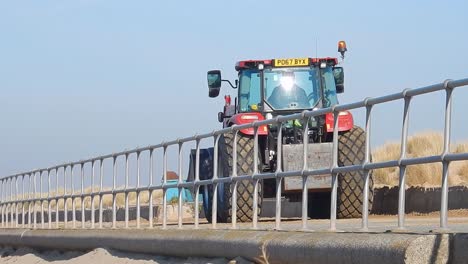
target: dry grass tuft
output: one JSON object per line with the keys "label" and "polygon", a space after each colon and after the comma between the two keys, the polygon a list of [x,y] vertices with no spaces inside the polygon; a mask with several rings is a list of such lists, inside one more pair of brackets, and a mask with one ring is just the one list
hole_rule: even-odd
{"label": "dry grass tuft", "polygon": [[460,166],[459,171],[458,169],[458,174],[464,178],[464,179],[468,179],[468,162],[464,162],[464,164]]}
{"label": "dry grass tuft", "polygon": [[[153,193],[153,205],[160,204],[162,201],[162,190],[154,190]],[[103,208],[111,208],[112,206],[113,198],[111,194],[106,194],[108,195],[103,195]],[[125,206],[125,193],[120,193],[116,195],[116,207],[121,208]],[[140,204],[145,205],[149,204],[149,191],[140,191]],[[128,194],[128,199],[129,205],[136,205],[137,195],[134,191]],[[86,209],[90,209],[91,207],[92,200],[90,196],[84,198],[84,205]],[[74,198],[75,202],[75,208],[80,211],[82,203],[81,198]],[[64,190],[61,188],[56,192],[51,192],[50,196],[53,197],[57,194],[60,196],[64,194]],[[73,205],[72,199],[68,198],[67,201],[67,210],[71,210]],[[97,209],[99,205],[99,197],[100,196],[96,195],[94,201],[94,207]],[[64,209],[64,203],[63,199],[59,199],[58,203],[60,211]],[[89,187],[84,190],[84,194],[90,194],[92,191],[92,187]],[[43,198],[47,197],[48,193],[43,193],[41,197],[40,193],[36,195],[36,198]],[[56,203],[55,201],[50,201],[55,210]],[[40,206],[39,202],[36,203],[36,208],[39,208]],[[66,195],[70,195],[70,190],[68,190]],[[105,188],[104,191],[110,190],[110,188]],[[93,189],[98,191],[98,186]],[[43,203],[47,206],[47,200]],[[79,194],[81,192],[75,192],[75,194]],[[20,196],[19,199],[23,199]]]}
{"label": "dry grass tuft", "polygon": [[[408,138],[407,149],[407,157],[423,157],[427,156],[440,155],[443,150],[443,137],[442,133],[432,132],[427,132],[415,135]],[[441,186],[442,165],[439,163],[426,164],[408,166],[406,170],[407,176],[406,184],[409,186],[434,187]],[[463,185],[468,186],[468,160],[461,162],[455,162],[450,165],[449,172],[449,185]],[[377,187],[386,186],[397,186],[399,177],[399,167],[379,169],[374,171],[374,182]],[[401,153],[399,143],[388,143],[378,148],[373,152],[373,160],[378,162],[383,161],[395,160],[399,158]],[[468,152],[468,143],[460,143],[451,146],[451,150],[455,153],[464,153]]]}

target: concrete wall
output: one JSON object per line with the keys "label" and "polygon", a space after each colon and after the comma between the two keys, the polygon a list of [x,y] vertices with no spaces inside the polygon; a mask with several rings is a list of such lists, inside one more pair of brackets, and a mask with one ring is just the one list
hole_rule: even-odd
{"label": "concrete wall", "polygon": [[[405,209],[406,213],[410,213],[414,212],[423,213],[435,212],[440,210],[441,192],[441,188],[434,188],[412,187],[406,190]],[[397,214],[398,210],[398,187],[384,187],[374,190],[374,200],[372,210],[372,214]],[[464,186],[455,186],[449,188],[449,202],[448,206],[449,210],[456,209],[468,209],[468,188]]]}

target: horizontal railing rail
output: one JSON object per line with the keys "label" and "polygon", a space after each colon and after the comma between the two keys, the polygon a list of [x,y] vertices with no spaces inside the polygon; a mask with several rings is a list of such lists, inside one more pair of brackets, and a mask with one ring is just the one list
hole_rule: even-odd
{"label": "horizontal railing rail", "polygon": [[[69,221],[75,229],[77,222],[77,212],[81,213],[81,228],[103,228],[104,196],[112,196],[112,228],[117,228],[117,195],[124,195],[124,225],[129,228],[129,193],[136,193],[136,227],[141,229],[141,192],[148,192],[148,228],[154,228],[154,211],[153,196],[155,191],[162,190],[162,229],[168,226],[167,193],[169,189],[177,188],[177,225],[181,228],[187,224],[199,229],[200,187],[213,186],[213,197],[217,197],[219,183],[233,184],[231,227],[237,228],[237,182],[250,180],[254,183],[252,228],[258,228],[258,190],[262,180],[276,179],[275,206],[275,229],[281,229],[281,211],[282,183],[285,178],[302,176],[302,229],[308,230],[308,192],[307,181],[309,177],[327,174],[331,174],[330,230],[336,230],[337,191],[338,185],[337,179],[340,173],[360,171],[365,175],[363,192],[362,219],[361,228],[368,231],[369,195],[370,174],[373,170],[392,167],[399,167],[398,229],[405,229],[405,199],[406,167],[419,164],[442,163],[440,222],[440,229],[447,229],[448,193],[448,180],[449,166],[451,162],[468,160],[468,153],[450,153],[451,120],[452,112],[452,93],[455,88],[468,86],[468,78],[459,80],[448,80],[438,84],[414,89],[407,89],[401,92],[374,98],[366,98],[357,102],[283,116],[242,125],[236,125],[215,131],[110,154],[7,176],[0,179],[0,207],[2,227],[12,227],[45,228],[54,228],[69,227]],[[309,141],[308,137],[309,133],[308,121],[314,117],[322,116],[329,113],[333,114],[333,127],[338,128],[338,112],[365,108],[365,127],[366,137],[364,163],[342,166],[338,166],[338,129],[333,129],[332,154],[332,161],[330,168],[316,169],[309,169],[306,158]],[[441,154],[423,157],[407,157],[409,116],[412,99],[417,96],[439,91],[445,91],[443,150]],[[371,122],[373,106],[403,99],[404,103],[401,137],[401,153],[399,159],[372,163],[370,146]],[[238,175],[237,166],[233,166],[230,178],[218,175],[218,147],[220,136],[227,133],[234,133],[234,142],[238,141],[239,130],[254,128],[253,173],[246,175]],[[304,165],[302,170],[283,171],[281,156],[282,143],[281,138],[282,128],[285,122],[298,119],[304,121],[303,134],[303,151]],[[265,125],[278,125],[277,156],[277,170],[272,172],[263,172],[258,170],[258,157],[259,128]],[[213,179],[200,179],[200,153],[202,141],[212,139],[214,143]],[[190,181],[183,181],[183,147],[188,143],[195,144],[195,168],[194,179]],[[193,223],[184,223],[183,214],[183,189],[190,189],[194,195],[194,212]],[[168,151],[170,147],[177,147],[178,175],[177,182],[168,182]],[[160,183],[154,183],[154,155],[155,151],[162,151],[162,178]],[[124,157],[125,185],[117,188],[118,159]],[[103,185],[106,177],[104,162],[112,161],[111,177],[112,185],[110,190]],[[136,158],[136,186],[130,186],[130,158]],[[217,228],[217,199],[212,199],[211,226]],[[148,184],[141,184],[141,166],[146,166]],[[232,164],[237,164],[237,144],[233,144],[233,156]],[[148,155],[148,162],[144,165],[140,164],[142,154]],[[80,179],[80,189],[76,191],[75,180]],[[78,199],[81,203],[80,210],[75,207]],[[91,205],[87,209],[85,199],[90,200]],[[90,208],[91,214],[86,220],[86,212]],[[71,220],[67,218],[69,210],[72,214]],[[91,172],[86,173],[86,165]],[[67,208],[70,200],[72,208]],[[63,218],[58,217],[63,212]],[[37,183],[39,177],[39,190]],[[51,216],[55,213],[55,219]]]}

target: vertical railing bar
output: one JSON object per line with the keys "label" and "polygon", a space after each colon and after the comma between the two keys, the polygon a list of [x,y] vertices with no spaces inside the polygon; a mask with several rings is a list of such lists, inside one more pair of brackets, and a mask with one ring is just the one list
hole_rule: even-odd
{"label": "vertical railing bar", "polygon": [[[182,227],[182,215],[183,211],[182,204],[183,206],[182,200],[183,196],[182,195],[183,188],[179,186],[178,191],[178,228],[181,229]],[[182,178],[182,153],[183,143],[180,142],[178,145],[178,183],[181,184],[183,183]]]}
{"label": "vertical railing bar", "polygon": [[15,176],[15,198],[16,202],[15,207],[15,227],[18,228],[19,222],[18,218],[19,212],[19,207],[18,209],[19,204],[18,199],[19,201],[18,183],[18,180],[19,176]]}
{"label": "vertical railing bar", "polygon": [[166,229],[167,227],[167,200],[166,193],[167,195],[167,190],[165,187],[165,186],[167,182],[167,148],[166,144],[163,148],[163,227],[161,228]]}
{"label": "vertical railing bar", "polygon": [[7,181],[9,187],[7,187],[8,197],[6,206],[7,210],[6,217],[7,215],[7,227],[12,227],[10,226],[11,212],[11,204],[10,206],[11,198],[11,180],[10,177]]}
{"label": "vertical railing bar", "polygon": [[71,185],[72,203],[72,228],[75,229],[76,227],[76,199],[74,195],[75,194],[74,183],[74,173],[73,168],[74,170],[74,166],[72,163],[71,168]]}
{"label": "vertical railing bar", "polygon": [[[214,182],[212,183],[213,185],[212,212],[211,219],[212,217],[212,228],[216,230],[217,220],[217,210],[218,205],[217,201],[218,193],[218,183]],[[214,148],[213,169],[213,178],[211,179],[215,180],[218,179],[218,154],[219,156],[218,146],[220,135],[214,135]]]}
{"label": "vertical railing bar", "polygon": [[91,167],[91,194],[91,229],[94,229],[95,227],[95,186],[95,165],[96,161],[94,160],[92,160]]}
{"label": "vertical railing bar", "polygon": [[409,121],[410,105],[412,97],[405,96],[404,101],[404,108],[402,129],[401,138],[401,144],[400,155],[399,164],[400,162],[399,169],[399,183],[398,206],[398,229],[405,230],[405,204],[406,182],[406,165],[402,165],[400,161],[406,158],[407,147],[407,143],[409,126]]}
{"label": "vertical railing bar", "polygon": [[194,217],[195,219],[194,228],[197,229],[199,228],[199,194],[200,186],[198,185],[199,179],[200,159],[200,139],[196,138],[196,153],[195,170],[194,189],[195,195],[195,199],[194,204],[195,202],[195,208],[194,213],[195,213]]}
{"label": "vertical railing bar", "polygon": [[21,221],[22,225],[20,225],[24,228],[26,227],[25,222],[25,214],[26,210],[25,209],[25,205],[26,203],[24,201],[26,197],[25,192],[25,174],[23,174],[22,177],[22,185],[21,183],[22,189],[22,200],[23,198],[22,207],[22,214]]}
{"label": "vertical railing bar", "polygon": [[4,220],[4,207],[5,203],[4,194],[3,183],[3,179],[0,179],[0,194],[1,204],[0,208],[1,216],[1,226],[3,229],[5,221]]}
{"label": "vertical railing bar", "polygon": [[7,185],[8,179],[4,179],[6,180],[3,180],[2,191],[4,195],[3,202],[4,202],[3,209],[3,217],[4,217],[3,221],[4,223],[4,227],[8,227],[8,222],[7,224],[8,218],[8,212],[7,207],[8,195],[7,191],[8,191]]}
{"label": "vertical railing bar", "polygon": [[[363,231],[368,231],[368,225],[369,203],[369,184],[371,172],[370,170],[364,170],[363,173],[365,176],[364,180],[363,197],[362,218],[362,222],[361,227]],[[371,147],[370,143],[371,135],[371,123],[372,105],[366,105],[366,118],[365,131],[366,135],[365,150],[365,157],[364,164],[371,162]]]}
{"label": "vertical railing bar", "polygon": [[6,208],[7,196],[6,179],[2,179],[2,203],[3,201],[2,210],[2,227],[7,227],[6,220],[7,222],[7,212]]}
{"label": "vertical railing bar", "polygon": [[8,227],[8,185],[8,179],[5,179],[5,182],[3,190],[5,194],[4,203],[4,207],[5,223],[5,227]]}
{"label": "vertical railing bar", "polygon": [[7,207],[7,180],[9,179],[5,179],[1,181],[3,182],[2,186],[2,193],[4,193],[3,203],[2,208],[2,223],[4,223],[3,227],[7,227],[7,220],[8,216]]}
{"label": "vertical railing bar", "polygon": [[332,172],[332,186],[331,195],[330,218],[330,231],[336,231],[336,222],[337,200],[337,182],[338,174],[333,170],[338,167],[338,125],[339,115],[338,111],[335,111],[333,106],[333,115],[334,119],[333,132],[332,166],[331,168]]}
{"label": "vertical railing bar", "polygon": [[39,199],[41,207],[41,228],[44,229],[44,207],[43,190],[43,172],[45,171],[40,171],[39,178],[40,176],[40,194]]}
{"label": "vertical railing bar", "polygon": [[8,185],[6,191],[8,193],[8,197],[6,201],[7,202],[6,206],[7,210],[6,217],[7,215],[7,220],[6,226],[9,227],[10,227],[10,211],[11,191],[11,180],[9,177],[6,182],[7,182]]}
{"label": "vertical railing bar", "polygon": [[15,209],[16,199],[14,191],[14,184],[13,182],[16,177],[11,177],[11,194],[10,205],[11,223],[11,227],[14,227],[14,225],[15,219],[14,221],[15,215]]}
{"label": "vertical railing bar", "polygon": [[10,227],[14,227],[14,217],[15,209],[14,211],[15,203],[16,198],[15,200],[14,188],[14,184],[13,182],[15,177],[10,177],[10,200],[9,204],[10,208]]}
{"label": "vertical railing bar", "polygon": [[32,212],[31,203],[31,194],[33,190],[32,189],[32,173],[28,174],[28,182],[29,186],[28,197],[29,202],[28,203],[28,228],[31,228],[31,210]]}
{"label": "vertical railing bar", "polygon": [[12,202],[13,198],[12,189],[13,184],[12,183],[13,179],[12,178],[8,178],[7,183],[8,183],[8,187],[7,191],[8,193],[7,206],[7,225],[8,227],[12,227]]}
{"label": "vertical railing bar", "polygon": [[58,166],[55,170],[56,174],[56,189],[55,187],[56,196],[55,194],[56,200],[55,198],[56,206],[56,219],[55,217],[56,222],[55,225],[58,230],[59,226],[59,200],[60,202],[59,195],[59,168]]}
{"label": "vertical railing bar", "polygon": [[14,227],[14,206],[15,202],[14,191],[14,186],[13,181],[14,177],[10,177],[10,199],[9,203],[10,211],[10,227]]}
{"label": "vertical railing bar", "polygon": [[10,177],[10,196],[8,204],[9,208],[9,217],[10,221],[9,225],[10,227],[14,227],[14,216],[15,210],[14,210],[16,198],[15,199],[14,188],[14,184],[13,182],[15,177]]}
{"label": "vertical railing bar", "polygon": [[[280,231],[281,227],[281,207],[282,185],[282,179],[284,178],[276,176],[276,196],[275,203],[276,201],[275,210],[275,229]],[[278,126],[277,145],[277,154],[276,152],[277,157],[276,162],[277,160],[276,169],[276,173],[278,173],[282,172],[282,131],[283,123],[279,122]]]}
{"label": "vertical railing bar", "polygon": [[8,193],[9,187],[8,189],[8,184],[9,178],[5,179],[5,184],[4,188],[5,196],[5,227],[8,227],[8,221],[9,217],[8,204],[9,198]]}
{"label": "vertical railing bar", "polygon": [[51,171],[49,168],[47,176],[48,180],[48,199],[48,218],[47,220],[48,224],[48,228],[50,229],[52,228],[52,224],[51,220],[52,218],[52,214],[51,209],[52,211],[51,200],[51,181],[50,177]]}
{"label": "vertical railing bar", "polygon": [[15,210],[14,210],[16,198],[15,199],[14,189],[14,185],[13,181],[15,177],[10,177],[10,200],[9,204],[10,208],[10,227],[14,227],[14,216]]}
{"label": "vertical railing bar", "polygon": [[103,161],[104,163],[104,159],[100,159],[100,171],[99,175],[100,179],[99,192],[99,228],[102,229],[103,227],[103,193],[102,195],[103,187],[104,168]]}
{"label": "vertical railing bar", "polygon": [[[237,194],[238,181],[233,181],[232,185],[232,202],[231,200],[232,207],[232,228],[235,229],[237,228],[237,199],[238,201]],[[233,178],[238,176],[237,173],[237,167],[238,161],[237,163],[238,155],[237,147],[238,145],[238,130],[234,131],[233,148],[232,174]]]}
{"label": "vertical railing bar", "polygon": [[137,154],[137,181],[136,185],[138,190],[137,189],[136,196],[136,221],[137,227],[139,230],[140,226],[140,189],[139,191],[140,183],[140,151],[138,151]]}
{"label": "vertical railing bar", "polygon": [[4,202],[5,206],[5,227],[8,227],[8,179],[9,178],[5,179],[5,198]]}
{"label": "vertical railing bar", "polygon": [[7,227],[7,218],[8,220],[7,212],[8,214],[7,207],[7,186],[7,179],[3,179],[5,180],[2,180],[2,187],[3,199],[2,214],[3,220],[2,218],[3,227]]}
{"label": "vertical railing bar", "polygon": [[153,227],[153,190],[149,188],[151,188],[153,184],[153,169],[154,171],[153,164],[153,155],[154,149],[150,149],[149,158],[149,182],[148,186],[149,192],[149,205],[148,212],[149,228],[152,229]]}
{"label": "vertical railing bar", "polygon": [[37,189],[36,178],[37,173],[35,172],[33,175],[34,184],[33,207],[33,229],[37,229],[37,214],[36,207]]}
{"label": "vertical railing bar", "polygon": [[115,194],[116,186],[116,182],[117,170],[116,166],[117,156],[114,156],[113,159],[113,176],[112,195],[112,228],[116,228],[116,192]]}
{"label": "vertical railing bar", "polygon": [[2,213],[2,227],[6,227],[6,219],[5,215],[6,211],[5,209],[6,205],[6,201],[5,184],[6,184],[4,179],[2,179],[1,182],[2,201],[2,208],[1,206]]}
{"label": "vertical railing bar", "polygon": [[84,184],[84,177],[85,179],[84,171],[84,167],[85,163],[81,163],[81,226],[83,230],[85,227],[86,216],[85,215],[85,201]]}
{"label": "vertical railing bar", "polygon": [[128,190],[129,184],[129,153],[125,154],[125,228],[128,228],[129,226],[129,194]]}
{"label": "vertical railing bar", "polygon": [[449,85],[450,81],[448,80],[444,82],[444,86],[446,90],[445,120],[444,127],[444,147],[442,155],[442,160],[443,170],[442,175],[441,198],[440,221],[440,229],[444,230],[448,229],[448,181],[449,168],[450,162],[444,159],[445,155],[450,154],[451,123],[452,101],[452,95],[453,89]]}
{"label": "vertical railing bar", "polygon": [[309,129],[308,127],[309,123],[309,118],[304,118],[303,121],[305,123],[303,126],[303,157],[302,180],[302,229],[307,231],[308,227],[307,223],[308,219],[308,189],[307,182],[308,176],[304,174],[304,171],[308,170],[308,145],[309,135],[308,137]]}
{"label": "vertical railing bar", "polygon": [[[258,226],[258,202],[259,196],[258,198],[259,180],[257,179],[252,179],[254,182],[253,204],[253,213],[252,228],[257,230]],[[259,147],[258,146],[258,131],[259,127],[255,125],[254,126],[254,151],[253,170],[252,168],[253,174],[258,174],[259,172],[258,168],[259,166],[258,161],[259,159],[258,152]]]}
{"label": "vertical railing bar", "polygon": [[68,199],[66,198],[67,192],[67,176],[66,178],[67,173],[66,171],[68,166],[65,165],[64,168],[64,192],[63,196],[64,204],[64,227],[67,228],[68,220],[68,210],[67,201]]}
{"label": "vertical railing bar", "polygon": [[2,179],[0,179],[0,188],[1,208],[0,206],[1,214],[1,227],[4,228],[5,226],[4,208],[5,206],[4,189],[4,180]]}

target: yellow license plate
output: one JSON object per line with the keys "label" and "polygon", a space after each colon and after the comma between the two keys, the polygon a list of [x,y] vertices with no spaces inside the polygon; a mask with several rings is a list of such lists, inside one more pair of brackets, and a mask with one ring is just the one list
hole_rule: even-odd
{"label": "yellow license plate", "polygon": [[309,58],[291,58],[287,59],[275,59],[274,62],[274,66],[277,67],[282,67],[301,66],[308,66],[309,64]]}

